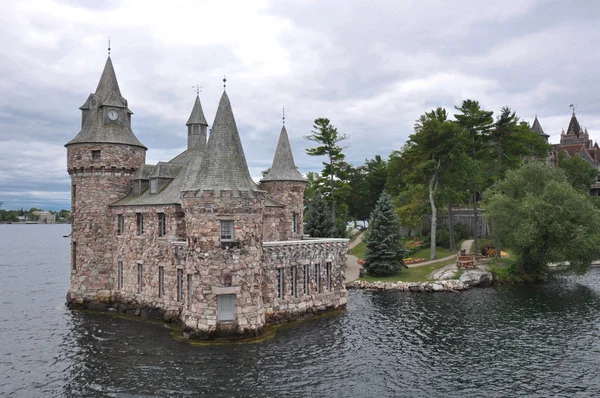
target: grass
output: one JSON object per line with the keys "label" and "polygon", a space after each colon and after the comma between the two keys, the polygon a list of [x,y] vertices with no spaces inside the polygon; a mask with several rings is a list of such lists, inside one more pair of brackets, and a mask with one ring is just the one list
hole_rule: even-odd
{"label": "grass", "polygon": [[[364,255],[366,246],[364,241],[363,241],[353,248],[349,250],[349,254],[356,256],[360,259],[364,259]],[[430,252],[430,248],[428,247],[420,250],[414,254],[409,257],[412,258],[422,258],[429,261]],[[448,250],[444,248],[438,247],[436,249],[436,259],[438,259],[452,255],[456,255],[456,252]]]}
{"label": "grass", "polygon": [[363,280],[369,282],[374,282],[378,281],[387,282],[395,282],[399,281],[408,282],[420,282],[429,281],[428,276],[433,272],[447,265],[454,263],[454,259],[446,261],[427,265],[408,268],[400,271],[393,275],[389,276],[379,277],[367,275],[363,278],[359,278],[359,280]]}

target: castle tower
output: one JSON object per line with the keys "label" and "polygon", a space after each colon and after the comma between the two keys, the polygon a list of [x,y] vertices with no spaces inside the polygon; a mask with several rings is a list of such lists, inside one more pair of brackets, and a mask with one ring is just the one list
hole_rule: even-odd
{"label": "castle tower", "polygon": [[253,335],[260,333],[265,322],[265,313],[262,296],[262,222],[265,194],[251,178],[227,92],[223,92],[195,182],[181,193],[181,205],[184,212],[187,233],[186,272],[194,287],[181,315],[186,330],[191,334],[198,333],[203,337],[226,333]]}
{"label": "castle tower", "polygon": [[80,132],[64,146],[67,148],[67,166],[71,179],[71,204],[73,217],[71,237],[71,283],[68,296],[69,303],[81,303],[85,301],[92,301],[104,295],[105,291],[114,288],[115,265],[112,256],[117,223],[107,206],[124,196],[131,187],[131,177],[145,162],[146,147],[139,141],[131,129],[131,112],[125,99],[121,95],[110,55],[107,60],[95,93],[91,93],[82,107],[82,124]]}
{"label": "castle tower", "polygon": [[531,129],[531,131],[536,133],[540,136],[544,138],[546,143],[548,143],[549,135],[545,133],[536,115],[533,123]]}
{"label": "castle tower", "polygon": [[263,232],[265,241],[299,239],[303,234],[303,219],[304,193],[306,186],[306,180],[298,170],[295,164],[288,137],[287,131],[284,124],[281,130],[272,165],[266,177],[261,180],[261,187],[268,192],[271,197],[285,206],[282,210],[271,210],[272,216],[269,221],[265,221],[265,228]]}
{"label": "castle tower", "polygon": [[204,115],[199,97],[199,95],[197,95],[191,114],[186,124],[188,128],[188,150],[197,150],[204,151],[206,145],[207,131],[207,123]]}

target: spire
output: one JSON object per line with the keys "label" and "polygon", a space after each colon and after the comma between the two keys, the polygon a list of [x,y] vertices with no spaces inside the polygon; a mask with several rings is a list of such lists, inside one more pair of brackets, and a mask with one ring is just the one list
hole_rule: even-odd
{"label": "spire", "polygon": [[297,169],[294,160],[290,145],[286,128],[283,125],[280,135],[272,165],[266,177],[261,181],[306,181],[306,180]]}
{"label": "spire", "polygon": [[198,94],[197,94],[193,107],[192,111],[186,125],[198,124],[201,125],[208,126],[205,118],[200,100]]}
{"label": "spire", "polygon": [[212,190],[216,192],[223,190],[244,191],[255,191],[260,190],[258,186],[251,178],[229,99],[225,90],[220,100],[211,132],[196,180],[191,189],[196,190]]}
{"label": "spire", "polygon": [[541,136],[548,137],[549,137],[549,135],[545,134],[537,117],[537,115],[536,115],[532,126],[531,129],[531,131],[536,133]]}
{"label": "spire", "polygon": [[[90,94],[84,105],[80,108],[83,113],[82,126],[80,131],[75,138],[68,142],[65,146],[82,143],[113,143],[137,146],[147,149],[137,138],[131,129],[131,112],[128,107],[127,101],[121,94],[111,58],[108,56],[95,93]],[[112,108],[116,108],[117,113],[116,119],[108,119],[105,113]]]}
{"label": "spire", "polygon": [[574,110],[566,133],[568,135],[575,135],[578,139],[579,137],[581,128],[575,115],[575,114]]}

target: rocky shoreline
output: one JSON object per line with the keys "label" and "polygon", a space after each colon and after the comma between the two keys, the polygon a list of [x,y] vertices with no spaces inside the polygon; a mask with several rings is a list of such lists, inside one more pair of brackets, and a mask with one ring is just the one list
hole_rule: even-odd
{"label": "rocky shoreline", "polygon": [[457,292],[467,290],[473,287],[482,287],[489,286],[493,281],[493,275],[488,271],[480,269],[466,270],[458,279],[448,279],[424,282],[405,282],[401,281],[395,282],[385,282],[379,281],[373,282],[369,282],[361,280],[356,280],[347,284],[347,289],[359,289],[377,291],[422,292],[420,293],[435,292]]}

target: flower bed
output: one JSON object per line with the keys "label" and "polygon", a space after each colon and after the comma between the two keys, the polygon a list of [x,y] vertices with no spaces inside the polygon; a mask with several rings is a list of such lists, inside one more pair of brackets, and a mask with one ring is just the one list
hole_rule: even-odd
{"label": "flower bed", "polygon": [[412,259],[414,258],[406,258],[405,260],[404,258],[404,263],[408,265],[411,264],[417,264],[425,261],[424,259],[420,258]]}

